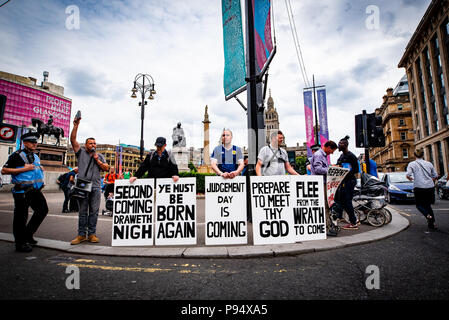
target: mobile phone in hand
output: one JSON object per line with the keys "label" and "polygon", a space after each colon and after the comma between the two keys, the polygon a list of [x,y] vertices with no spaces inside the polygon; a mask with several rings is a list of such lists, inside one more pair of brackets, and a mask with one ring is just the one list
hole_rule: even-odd
{"label": "mobile phone in hand", "polygon": [[81,112],[82,111],[78,110],[75,116],[75,120],[82,118],[81,117]]}

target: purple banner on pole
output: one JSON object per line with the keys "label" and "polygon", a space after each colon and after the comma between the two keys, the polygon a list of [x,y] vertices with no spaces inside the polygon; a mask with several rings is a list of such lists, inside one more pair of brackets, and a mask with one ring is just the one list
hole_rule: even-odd
{"label": "purple banner on pole", "polygon": [[318,91],[317,89],[318,107],[319,120],[320,132],[320,144],[322,145],[329,140],[329,134],[327,116],[326,90],[324,89],[319,89]]}
{"label": "purple banner on pole", "polygon": [[313,119],[312,98],[312,91],[304,91],[303,96],[304,94],[304,112],[305,116],[306,132],[307,155],[308,157],[312,157],[311,146],[315,144],[314,139]]}
{"label": "purple banner on pole", "polygon": [[262,71],[269,58],[273,51],[273,46],[271,32],[271,10],[270,6],[271,0],[253,0],[254,15],[255,35],[255,42],[258,72]]}

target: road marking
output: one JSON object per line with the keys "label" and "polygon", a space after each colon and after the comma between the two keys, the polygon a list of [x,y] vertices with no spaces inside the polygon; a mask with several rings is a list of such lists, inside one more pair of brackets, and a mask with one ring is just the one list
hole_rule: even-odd
{"label": "road marking", "polygon": [[[67,218],[70,219],[77,219],[79,218],[77,214],[75,215],[71,215],[53,214],[47,214],[47,217]],[[103,221],[112,221],[112,218],[110,217],[111,218],[101,217],[99,214],[98,220]],[[5,213],[13,213],[13,211],[9,210],[1,210],[0,208],[0,212]]]}
{"label": "road marking", "polygon": [[69,266],[76,266],[79,268],[83,268],[96,269],[112,271],[122,271],[143,272],[147,272],[151,273],[156,272],[163,272],[172,271],[172,269],[153,268],[131,267],[121,267],[113,266],[91,265],[86,264],[70,263],[60,263],[57,265],[66,267]]}
{"label": "road marking", "polygon": [[[71,266],[75,266],[79,268],[94,269],[98,270],[111,271],[141,272],[149,273],[162,272],[167,272],[174,271],[180,274],[201,274],[201,272],[206,273],[214,274],[219,273],[233,274],[238,273],[237,271],[223,270],[215,270],[211,269],[202,271],[200,270],[182,269],[178,270],[171,268],[165,268],[143,267],[127,267],[113,266],[95,265],[76,263],[69,263],[63,262],[65,263],[59,263],[56,265],[66,267]],[[86,263],[89,263],[89,261],[95,261],[86,259]],[[286,270],[281,270],[278,272],[286,272]],[[84,259],[79,259],[75,261],[83,260]]]}

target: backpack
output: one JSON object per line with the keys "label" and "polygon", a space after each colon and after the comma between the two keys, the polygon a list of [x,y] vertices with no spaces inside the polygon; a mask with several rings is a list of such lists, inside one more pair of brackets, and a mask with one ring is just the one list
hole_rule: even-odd
{"label": "backpack", "polygon": [[[153,150],[150,154],[150,164],[152,160],[157,153],[156,149],[154,152]],[[164,152],[167,152],[167,161],[170,161],[171,153],[171,152],[165,149]]]}

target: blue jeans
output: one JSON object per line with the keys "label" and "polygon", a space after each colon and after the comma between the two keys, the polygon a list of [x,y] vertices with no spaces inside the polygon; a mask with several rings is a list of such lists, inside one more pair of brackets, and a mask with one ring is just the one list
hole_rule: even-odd
{"label": "blue jeans", "polygon": [[82,236],[91,235],[96,234],[96,228],[98,217],[99,209],[101,201],[101,188],[92,188],[92,190],[87,198],[79,200],[79,214],[78,235]]}
{"label": "blue jeans", "polygon": [[339,218],[342,218],[343,208],[347,213],[349,217],[350,222],[353,226],[357,224],[357,219],[355,215],[353,206],[352,201],[354,193],[354,189],[356,185],[356,180],[345,180],[340,186],[338,192],[338,196],[336,197],[335,204],[336,205],[335,209],[337,212]]}

